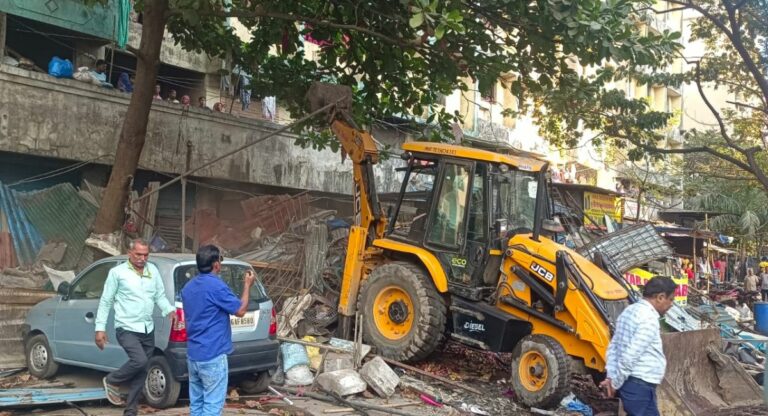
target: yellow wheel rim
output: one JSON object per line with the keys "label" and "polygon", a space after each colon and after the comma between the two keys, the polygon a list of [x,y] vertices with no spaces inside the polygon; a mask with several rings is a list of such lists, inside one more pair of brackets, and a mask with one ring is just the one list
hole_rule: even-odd
{"label": "yellow wheel rim", "polygon": [[373,317],[378,331],[386,338],[392,340],[398,340],[406,336],[412,330],[414,312],[413,303],[408,293],[400,287],[394,286],[387,286],[380,290],[374,301],[373,308]]}
{"label": "yellow wheel rim", "polygon": [[545,385],[547,381],[548,375],[546,360],[541,354],[535,351],[527,351],[521,358],[519,368],[519,378],[524,388],[532,392],[536,392],[542,389]]}

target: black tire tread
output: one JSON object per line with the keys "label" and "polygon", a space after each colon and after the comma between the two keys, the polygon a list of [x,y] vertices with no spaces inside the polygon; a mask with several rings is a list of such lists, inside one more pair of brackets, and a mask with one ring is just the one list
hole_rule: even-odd
{"label": "black tire tread", "polygon": [[[25,360],[30,374],[41,379],[49,379],[55,376],[59,368],[59,364],[54,361],[53,354],[49,344],[47,338],[44,334],[40,333],[30,337],[25,343]],[[30,363],[30,357],[31,347],[39,341],[43,343],[48,351],[48,361],[46,369],[41,373],[36,373]]]}
{"label": "black tire tread", "polygon": [[[434,286],[432,280],[422,268],[409,262],[396,261],[376,267],[361,288],[357,307],[359,311],[365,311],[364,305],[368,290],[377,280],[390,276],[394,276],[413,285],[417,294],[414,307],[420,309],[419,321],[414,323],[416,331],[409,344],[406,348],[391,347],[375,345],[383,356],[399,361],[412,362],[424,359],[444,343],[447,318],[447,308],[444,300]],[[369,334],[371,324],[364,327],[364,337],[367,342],[375,344]]]}
{"label": "black tire tread", "polygon": [[[175,405],[181,392],[181,383],[177,380],[175,378],[166,358],[161,355],[155,355],[150,358],[147,364],[147,372],[156,363],[158,363],[166,374],[166,392],[163,399],[158,402],[151,402],[145,392],[144,398],[150,406],[160,409],[168,408]],[[147,388],[145,383],[145,389]]]}
{"label": "black tire tread", "polygon": [[245,379],[240,383],[240,387],[244,393],[249,394],[257,394],[266,391],[271,381],[271,377],[268,371],[264,371],[259,373],[258,373],[254,379]]}
{"label": "black tire tread", "polygon": [[[550,336],[542,335],[528,335],[517,344],[513,353],[514,357],[512,364],[512,384],[515,390],[517,397],[526,405],[545,409],[557,407],[562,399],[570,392],[571,388],[570,382],[571,378],[571,373],[570,358],[566,353],[560,343]],[[519,360],[524,352],[522,349],[523,345],[527,341],[533,342],[542,346],[551,352],[557,364],[558,371],[552,371],[552,368],[548,368],[549,379],[543,390],[536,393],[527,392],[518,377],[518,372]]]}

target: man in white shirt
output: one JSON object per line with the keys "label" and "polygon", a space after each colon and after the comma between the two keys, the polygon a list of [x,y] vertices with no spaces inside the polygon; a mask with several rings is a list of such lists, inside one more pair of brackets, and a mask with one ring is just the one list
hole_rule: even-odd
{"label": "man in white shirt", "polygon": [[659,319],[672,307],[676,285],[670,277],[659,276],[648,281],[643,290],[643,299],[624,310],[617,320],[616,330],[608,347],[606,368],[607,378],[599,385],[609,398],[617,394],[622,401],[623,408],[628,416],[659,416],[656,398],[656,388],[661,382],[665,374],[666,359],[663,353]]}

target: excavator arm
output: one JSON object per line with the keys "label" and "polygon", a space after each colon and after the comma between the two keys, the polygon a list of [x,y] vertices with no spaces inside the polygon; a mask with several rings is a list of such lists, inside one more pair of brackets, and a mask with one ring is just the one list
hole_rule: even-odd
{"label": "excavator arm", "polygon": [[347,120],[337,119],[332,122],[331,129],[341,145],[343,151],[353,164],[354,186],[354,225],[363,228],[369,235],[373,233],[372,237],[379,238],[383,237],[387,221],[386,217],[382,211],[377,192],[373,170],[373,166],[378,162],[379,154],[375,141],[369,132],[355,128]]}
{"label": "excavator arm", "polygon": [[348,339],[352,331],[352,319],[355,315],[357,298],[361,282],[365,272],[365,262],[367,253],[373,239],[383,238],[387,224],[387,219],[381,208],[377,193],[373,168],[379,160],[379,152],[375,141],[369,132],[359,129],[349,115],[352,98],[352,91],[350,87],[321,83],[313,83],[307,94],[307,99],[313,112],[326,107],[331,129],[341,146],[343,155],[348,157],[353,165],[354,187],[354,223],[351,227],[349,237],[338,310],[340,314],[340,330],[341,336]]}

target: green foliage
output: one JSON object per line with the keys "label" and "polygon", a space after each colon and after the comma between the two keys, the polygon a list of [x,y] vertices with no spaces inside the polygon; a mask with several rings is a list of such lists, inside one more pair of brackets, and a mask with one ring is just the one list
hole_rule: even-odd
{"label": "green foliage", "polygon": [[689,199],[688,204],[692,208],[710,211],[723,214],[712,217],[709,223],[709,228],[720,233],[736,237],[746,241],[755,240],[764,240],[768,230],[768,195],[759,187],[755,187],[753,182],[735,182],[731,180],[717,179],[710,177],[697,175],[689,181],[687,187],[689,192],[693,191],[697,194]]}
{"label": "green foliage", "polygon": [[[353,86],[355,94],[353,116],[363,127],[391,116],[425,115],[435,128],[422,129],[425,138],[443,140],[453,123],[461,120],[461,114],[449,113],[437,104],[441,96],[494,84],[501,76],[517,76],[509,86],[526,110],[533,108],[545,127],[543,131],[557,143],[571,142],[580,133],[580,120],[587,127],[606,127],[617,133],[638,132],[664,122],[662,114],[647,114],[647,106],[621,99],[606,87],[623,71],[641,68],[663,68],[677,47],[675,33],[641,35],[636,28],[636,9],[651,6],[652,0],[536,0],[524,3],[507,0],[470,1],[448,0],[346,0],[328,1],[170,0],[168,31],[186,48],[230,59],[252,72],[255,97],[276,96],[295,118],[307,113],[304,95],[311,81],[320,80]],[[582,66],[597,66],[609,60],[616,63],[617,71],[601,71],[593,77],[578,73],[570,62],[575,59]],[[249,30],[250,40],[241,43],[223,17],[234,16]],[[328,146],[329,135],[315,134],[302,139],[302,145]],[[324,45],[314,56],[309,56],[304,39],[308,36]],[[630,124],[633,117],[645,124],[631,129]],[[608,115],[612,112],[621,114],[617,119]],[[322,129],[322,120],[315,126]]]}

